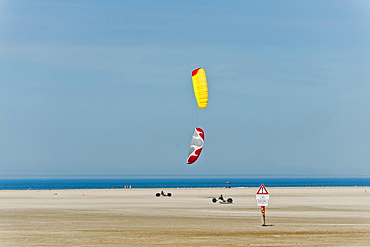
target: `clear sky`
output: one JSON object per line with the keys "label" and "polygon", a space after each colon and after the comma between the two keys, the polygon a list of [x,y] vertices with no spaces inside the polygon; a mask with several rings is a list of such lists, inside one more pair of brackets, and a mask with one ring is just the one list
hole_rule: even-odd
{"label": "clear sky", "polygon": [[[0,0],[0,177],[35,176],[116,176],[151,175],[283,177],[319,176],[323,177],[348,176],[370,177],[370,2],[365,0],[261,1],[238,0],[234,1],[208,0],[166,1],[136,0],[132,1],[16,0]],[[209,103],[206,110],[197,109],[191,82],[191,70],[201,66],[206,70],[209,86]],[[193,129],[198,126],[204,128],[206,141],[202,155],[193,166],[185,165]]]}

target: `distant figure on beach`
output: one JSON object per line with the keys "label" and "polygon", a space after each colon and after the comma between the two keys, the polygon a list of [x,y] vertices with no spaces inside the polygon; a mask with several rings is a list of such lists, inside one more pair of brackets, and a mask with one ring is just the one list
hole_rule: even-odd
{"label": "distant figure on beach", "polygon": [[218,199],[223,201],[224,203],[225,201],[222,194],[221,194]]}
{"label": "distant figure on beach", "polygon": [[161,195],[165,196],[167,195],[163,192],[165,191],[161,191]]}

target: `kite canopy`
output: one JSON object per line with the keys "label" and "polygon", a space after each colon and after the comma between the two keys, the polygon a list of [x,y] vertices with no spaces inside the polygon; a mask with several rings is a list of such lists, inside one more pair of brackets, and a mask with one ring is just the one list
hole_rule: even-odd
{"label": "kite canopy", "polygon": [[187,162],[187,164],[193,164],[199,157],[203,147],[204,143],[204,131],[200,128],[195,128],[190,145],[188,157]]}
{"label": "kite canopy", "polygon": [[200,109],[204,109],[207,107],[208,101],[208,89],[206,75],[205,70],[202,68],[198,68],[192,71],[192,79],[194,92],[195,96],[198,106]]}

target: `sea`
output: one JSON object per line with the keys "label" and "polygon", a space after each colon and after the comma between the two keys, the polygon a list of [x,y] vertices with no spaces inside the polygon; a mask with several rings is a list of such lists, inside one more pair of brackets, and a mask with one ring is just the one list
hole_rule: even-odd
{"label": "sea", "polygon": [[234,187],[259,187],[262,183],[267,187],[358,187],[370,186],[370,178],[160,178],[154,177],[152,178],[20,178],[14,179],[4,178],[0,179],[0,190],[54,190],[77,189],[117,189],[154,188],[199,188]]}

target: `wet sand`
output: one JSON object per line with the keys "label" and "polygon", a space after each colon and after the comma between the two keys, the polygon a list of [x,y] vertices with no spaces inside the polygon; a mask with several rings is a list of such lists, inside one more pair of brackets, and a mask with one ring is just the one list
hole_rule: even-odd
{"label": "wet sand", "polygon": [[[204,189],[184,188],[166,189],[165,192],[172,192],[172,197],[155,197],[155,193],[161,189],[106,189],[86,190],[0,191],[0,246],[370,246],[370,187],[354,187],[314,188],[267,188],[270,193],[269,205],[266,209],[266,226],[261,226],[261,213],[256,201],[255,194],[258,188],[208,188]],[[221,194],[226,198],[233,198],[234,204],[212,203],[212,198]]]}

